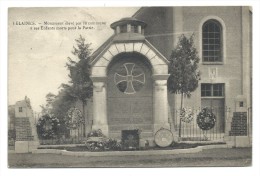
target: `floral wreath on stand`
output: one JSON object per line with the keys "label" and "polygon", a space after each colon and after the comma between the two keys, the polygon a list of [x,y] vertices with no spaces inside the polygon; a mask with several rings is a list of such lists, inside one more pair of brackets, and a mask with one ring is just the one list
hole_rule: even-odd
{"label": "floral wreath on stand", "polygon": [[203,108],[201,112],[197,115],[197,123],[200,129],[204,130],[208,130],[212,129],[215,125],[216,121],[216,117],[209,108]]}
{"label": "floral wreath on stand", "polygon": [[74,107],[69,109],[67,114],[69,119],[66,122],[66,126],[70,129],[77,129],[81,126],[79,125],[84,123],[84,120],[82,114],[80,110]]}
{"label": "floral wreath on stand", "polygon": [[181,120],[182,121],[186,123],[189,123],[193,121],[194,114],[191,108],[187,109],[186,108],[182,108],[180,112],[180,116]]}

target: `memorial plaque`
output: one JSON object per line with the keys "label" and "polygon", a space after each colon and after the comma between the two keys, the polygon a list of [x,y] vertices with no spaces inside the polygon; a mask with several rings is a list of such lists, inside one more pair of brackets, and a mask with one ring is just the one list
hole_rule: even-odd
{"label": "memorial plaque", "polygon": [[230,136],[247,136],[247,112],[235,112],[234,111],[232,120],[231,125],[231,131],[229,133]]}
{"label": "memorial plaque", "polygon": [[135,150],[139,148],[139,130],[122,130],[122,141],[123,149],[126,150]]}

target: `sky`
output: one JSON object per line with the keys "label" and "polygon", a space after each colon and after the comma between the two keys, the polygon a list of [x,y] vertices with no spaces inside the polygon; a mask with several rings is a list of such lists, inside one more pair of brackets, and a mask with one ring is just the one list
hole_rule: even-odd
{"label": "sky", "polygon": [[[23,100],[25,96],[30,98],[33,110],[37,112],[41,110],[40,105],[45,104],[45,96],[50,92],[57,94],[61,83],[67,83],[69,72],[65,66],[68,57],[74,58],[71,52],[75,43],[75,39],[82,35],[87,41],[87,43],[92,43],[91,47],[93,51],[104,42],[113,34],[113,30],[110,28],[110,24],[124,17],[132,16],[139,8],[137,7],[129,8],[9,8],[8,15],[8,105],[15,104],[16,101]],[[53,30],[45,29],[44,22],[62,24],[60,25],[48,25],[48,27],[68,27],[65,29]],[[27,26],[28,22],[36,24]],[[44,27],[39,29],[33,27],[44,26]],[[83,26],[83,21],[88,23]],[[67,24],[75,22],[70,26]],[[90,30],[86,27],[92,27]],[[73,29],[76,25],[77,29]]]}

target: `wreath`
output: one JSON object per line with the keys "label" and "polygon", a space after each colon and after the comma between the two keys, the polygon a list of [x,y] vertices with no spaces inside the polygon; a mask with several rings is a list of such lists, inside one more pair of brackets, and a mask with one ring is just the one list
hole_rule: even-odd
{"label": "wreath", "polygon": [[204,130],[208,130],[212,129],[215,125],[216,120],[216,116],[211,112],[209,108],[203,108],[201,112],[197,115],[197,123],[200,129]]}
{"label": "wreath", "polygon": [[40,118],[39,119],[36,126],[37,128],[37,133],[40,139],[49,139],[53,138],[58,135],[58,132],[60,124],[59,119],[55,117],[49,116],[51,115],[46,114]]}
{"label": "wreath", "polygon": [[75,108],[71,108],[69,109],[67,114],[69,119],[66,122],[66,124],[67,128],[72,129],[78,129],[82,123],[83,124],[84,124],[84,120],[82,114],[80,110],[74,107]]}
{"label": "wreath", "polygon": [[193,119],[194,114],[192,110],[193,109],[190,109],[182,108],[180,112],[180,116],[181,120],[182,121],[186,123],[190,123]]}

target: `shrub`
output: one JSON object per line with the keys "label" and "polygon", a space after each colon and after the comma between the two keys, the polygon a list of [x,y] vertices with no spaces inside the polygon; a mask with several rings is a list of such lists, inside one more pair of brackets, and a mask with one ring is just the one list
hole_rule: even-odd
{"label": "shrub", "polygon": [[40,139],[52,139],[58,136],[58,132],[60,124],[58,119],[55,117],[51,117],[51,116],[47,114],[43,116],[38,120],[36,127],[37,127],[37,133]]}
{"label": "shrub", "polygon": [[86,142],[86,146],[88,150],[93,151],[97,151],[114,150],[121,150],[121,143],[116,140],[117,139],[106,138],[106,136],[104,135],[100,129],[96,130],[92,130],[91,132],[89,132],[87,136],[88,138]]}

